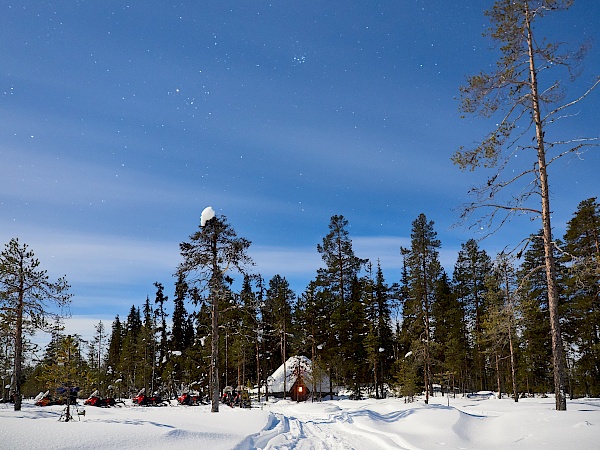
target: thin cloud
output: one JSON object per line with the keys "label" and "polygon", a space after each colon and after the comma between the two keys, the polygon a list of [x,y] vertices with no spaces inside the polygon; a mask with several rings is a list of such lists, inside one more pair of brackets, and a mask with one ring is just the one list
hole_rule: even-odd
{"label": "thin cloud", "polygon": [[[168,271],[173,273],[179,261],[179,247],[177,242],[153,241],[117,236],[81,232],[75,233],[69,231],[34,227],[21,227],[11,230],[1,227],[0,234],[19,238],[20,242],[28,245],[45,268],[51,273],[60,276],[66,274],[69,283],[127,283],[146,278],[150,275]],[[18,231],[18,235],[12,235]]]}

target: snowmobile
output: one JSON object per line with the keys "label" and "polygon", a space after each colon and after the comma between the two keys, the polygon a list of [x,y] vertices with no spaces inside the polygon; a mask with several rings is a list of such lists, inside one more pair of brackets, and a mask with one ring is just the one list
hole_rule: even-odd
{"label": "snowmobile", "polygon": [[61,405],[65,404],[64,399],[60,398],[55,398],[50,395],[49,391],[44,392],[40,392],[34,399],[34,404],[37,406],[44,406]]}
{"label": "snowmobile", "polygon": [[192,395],[186,392],[177,398],[178,403],[182,405],[195,406],[202,404],[203,404],[201,395]]}
{"label": "snowmobile", "polygon": [[162,400],[162,397],[158,395],[148,396],[145,395],[145,388],[142,388],[135,397],[131,398],[133,403],[139,406],[163,406],[167,405],[167,402]]}
{"label": "snowmobile", "polygon": [[243,387],[238,387],[234,396],[233,397],[231,406],[237,406],[241,408],[251,408],[251,403],[249,395],[248,390]]}
{"label": "snowmobile", "polygon": [[236,391],[233,391],[233,388],[227,385],[224,390],[223,396],[221,398],[221,402],[231,407],[251,408],[251,404],[249,396],[247,390],[242,387],[238,387]]}
{"label": "snowmobile", "polygon": [[231,386],[226,386],[223,391],[223,393],[221,397],[221,403],[222,403],[231,407],[233,407],[234,394],[233,393],[233,387]]}
{"label": "snowmobile", "polygon": [[99,393],[96,389],[84,402],[84,405],[100,407],[107,407],[116,406],[117,403],[125,405],[123,401],[117,401],[113,398],[103,398],[99,397]]}

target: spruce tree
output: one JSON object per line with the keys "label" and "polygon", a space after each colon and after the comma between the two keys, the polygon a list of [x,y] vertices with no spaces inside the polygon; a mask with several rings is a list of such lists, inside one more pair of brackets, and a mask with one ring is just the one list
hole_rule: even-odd
{"label": "spruce tree", "polygon": [[[266,293],[266,297],[265,301],[266,307],[270,309],[273,321],[273,331],[278,340],[278,345],[280,353],[280,361],[285,366],[288,356],[289,345],[288,338],[288,334],[290,334],[292,323],[292,309],[294,308],[295,294],[290,288],[287,280],[279,275],[275,275],[269,282],[269,286]],[[292,387],[286,385],[286,381],[284,378],[284,395],[287,395],[287,389]]]}
{"label": "spruce tree", "polygon": [[364,316],[359,318],[351,312],[359,312],[360,308],[353,303],[362,297],[357,292],[356,281],[359,273],[366,261],[355,256],[348,230],[348,221],[341,215],[335,215],[330,218],[329,232],[317,247],[325,266],[317,271],[317,283],[327,294],[331,301],[330,310],[331,332],[324,352],[332,363],[330,367],[330,379],[333,383],[334,373],[339,376],[344,383],[350,383],[356,374],[350,358],[358,346],[353,341],[352,329],[357,320],[364,320]]}
{"label": "spruce tree", "polygon": [[440,376],[442,381],[446,383],[446,387],[452,386],[453,393],[457,384],[464,386],[468,371],[467,362],[469,349],[466,329],[464,308],[454,291],[446,273],[443,271],[435,286],[435,296],[436,300],[432,307],[432,313],[434,329],[433,338],[437,345],[435,359],[439,362],[443,372]]}
{"label": "spruce tree", "polygon": [[296,323],[296,328],[302,337],[302,341],[310,351],[309,352],[313,367],[313,378],[314,384],[312,388],[313,394],[313,399],[321,400],[323,392],[315,392],[316,386],[322,387],[320,383],[325,373],[330,373],[330,359],[323,356],[328,347],[327,343],[332,343],[330,321],[332,302],[328,291],[323,290],[315,279],[309,283],[304,292],[298,299],[297,306],[294,315]]}
{"label": "spruce tree", "polygon": [[567,299],[567,311],[565,329],[568,342],[574,350],[572,357],[575,361],[575,380],[577,384],[577,394],[595,397],[600,396],[600,206],[595,198],[589,198],[579,204],[573,218],[568,223],[564,238],[565,244],[565,252],[564,259],[569,269],[565,277],[565,295]]}
{"label": "spruce tree", "polygon": [[175,285],[175,293],[172,320],[171,338],[169,348],[172,350],[177,350],[182,351],[188,347],[191,343],[190,336],[187,329],[188,325],[188,315],[185,306],[185,301],[187,294],[188,288],[187,284],[180,273],[178,279]]}
{"label": "spruce tree", "polygon": [[107,336],[103,322],[101,320],[95,327],[95,332],[91,340],[88,344],[88,362],[91,372],[95,379],[96,386],[99,391],[103,393],[104,389],[103,388],[106,376],[105,355],[107,344]]}
{"label": "spruce tree", "polygon": [[157,350],[155,314],[148,296],[147,296],[142,310],[143,320],[138,340],[139,347],[138,352],[143,362],[143,366],[141,369],[141,374],[143,381],[143,386],[148,394],[155,391],[156,372],[156,358]]}
{"label": "spruce tree", "polygon": [[164,287],[160,282],[155,282],[154,285],[156,287],[155,302],[154,302],[157,307],[154,312],[157,325],[157,331],[159,335],[158,346],[158,363],[162,373],[164,370],[164,365],[167,359],[168,347],[168,339],[167,320],[168,314],[166,311],[165,305],[169,297],[164,295]]}
{"label": "spruce tree", "polygon": [[367,280],[369,287],[365,291],[366,315],[368,326],[368,332],[365,344],[372,367],[372,375],[376,398],[385,398],[384,385],[390,382],[390,372],[393,359],[393,333],[391,327],[391,288],[386,284],[381,266],[378,260],[374,282]]}
{"label": "spruce tree", "polygon": [[121,354],[118,370],[123,376],[127,392],[134,394],[143,387],[143,379],[142,372],[144,364],[143,353],[140,353],[140,336],[142,329],[142,322],[140,309],[132,304],[124,326],[124,331]]}
{"label": "spruce tree", "polygon": [[486,367],[485,356],[481,347],[482,319],[486,309],[485,301],[486,289],[485,280],[492,268],[492,263],[490,258],[484,250],[480,250],[478,244],[473,238],[461,245],[454,268],[453,282],[455,295],[463,307],[472,353],[473,368],[475,385],[473,386],[477,390],[487,389]]}
{"label": "spruce tree", "polygon": [[521,333],[523,344],[522,352],[525,387],[530,393],[537,392],[546,392],[551,390],[553,385],[552,368],[552,360],[551,329],[549,317],[550,313],[548,299],[546,273],[543,269],[544,265],[544,245],[541,234],[532,235],[529,240],[529,246],[523,255],[523,260],[518,272],[520,283],[519,295],[520,301]]}
{"label": "spruce tree", "polygon": [[123,341],[124,331],[118,314],[112,322],[111,333],[109,338],[108,351],[106,357],[106,366],[109,377],[113,377],[108,381],[112,382],[116,379],[118,379],[118,370],[121,356]]}
{"label": "spruce tree", "polygon": [[428,403],[433,381],[432,348],[433,344],[432,311],[435,301],[436,285],[442,275],[438,249],[442,246],[433,227],[434,222],[427,220],[425,214],[420,214],[412,224],[411,239],[411,248],[401,250],[406,256],[406,280],[404,304],[404,315],[403,332],[408,334],[411,343],[410,348],[412,355],[419,362],[423,372],[423,381],[425,392],[425,403]]}
{"label": "spruce tree", "polygon": [[[240,294],[241,305],[239,320],[239,324],[241,339],[240,343],[241,347],[242,365],[241,384],[245,384],[248,379],[254,379],[257,386],[261,386],[260,355],[260,333],[259,302],[262,279],[260,275],[251,276],[246,274],[244,277]],[[258,289],[254,290],[253,285]]]}
{"label": "spruce tree", "polygon": [[[90,385],[94,377],[89,371],[89,367],[82,355],[81,348],[83,344],[80,336],[76,335],[69,335],[67,336],[61,336],[55,346],[47,351],[52,354],[52,359],[43,364],[42,370],[38,377],[48,390],[56,390],[56,392],[67,397],[70,393],[72,388],[81,388],[85,391],[90,391]],[[79,389],[74,389],[75,393]]]}

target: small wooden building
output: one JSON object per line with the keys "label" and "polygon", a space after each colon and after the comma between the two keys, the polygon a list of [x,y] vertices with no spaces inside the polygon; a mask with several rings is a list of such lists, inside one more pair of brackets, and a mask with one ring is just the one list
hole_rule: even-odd
{"label": "small wooden building", "polygon": [[306,385],[302,376],[298,376],[296,379],[289,392],[290,397],[293,401],[302,402],[306,401],[309,398],[310,392],[309,388]]}
{"label": "small wooden building", "polygon": [[292,356],[269,377],[268,386],[270,395],[281,398],[285,397],[299,402],[308,400],[314,392],[316,394],[320,393],[326,395],[329,393],[329,379],[324,373],[315,380],[313,377],[312,363],[310,359],[304,356]]}

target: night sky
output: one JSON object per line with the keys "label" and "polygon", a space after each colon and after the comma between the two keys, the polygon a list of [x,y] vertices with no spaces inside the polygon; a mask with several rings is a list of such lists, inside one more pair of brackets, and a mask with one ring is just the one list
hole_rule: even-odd
{"label": "night sky", "polygon": [[[132,304],[142,305],[148,295],[153,302],[156,280],[165,285],[166,294],[173,298],[173,275],[180,260],[179,244],[198,228],[201,211],[208,205],[226,217],[239,236],[252,240],[253,271],[267,279],[278,273],[286,278],[300,295],[322,262],[316,248],[328,231],[329,218],[336,213],[347,217],[356,255],[381,264],[388,284],[400,280],[400,245],[409,246],[411,223],[421,212],[436,223],[443,264],[450,273],[461,243],[481,235],[455,224],[469,188],[485,179],[486,172],[461,172],[449,159],[460,146],[471,146],[495,126],[493,119],[460,116],[458,98],[467,76],[494,69],[498,54],[491,39],[481,36],[490,25],[483,13],[493,1],[390,0],[386,1],[145,1],[20,1],[0,3],[0,163],[2,167],[0,233],[1,245],[15,237],[29,245],[51,277],[66,275],[74,295],[67,329],[89,337],[100,319],[108,325],[117,313],[124,320]],[[600,1],[576,0],[570,11],[552,16],[538,30],[568,44],[593,43],[576,83],[567,85],[566,100],[578,97],[600,72]],[[600,195],[600,149],[592,149],[581,157],[557,162],[550,171],[555,233],[561,237],[580,200]],[[579,105],[557,130],[560,137],[600,137],[600,90]],[[513,245],[539,228],[539,223],[520,217],[480,245],[492,255],[506,246]]]}

